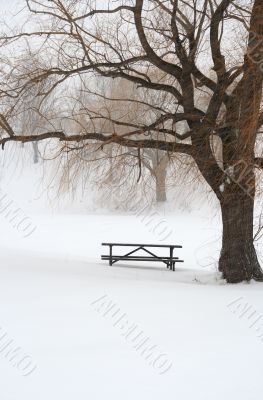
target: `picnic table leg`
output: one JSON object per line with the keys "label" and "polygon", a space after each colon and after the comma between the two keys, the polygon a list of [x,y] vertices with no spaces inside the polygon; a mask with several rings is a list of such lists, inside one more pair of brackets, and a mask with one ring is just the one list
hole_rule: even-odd
{"label": "picnic table leg", "polygon": [[170,270],[173,270],[173,247],[170,247]]}
{"label": "picnic table leg", "polygon": [[109,265],[112,266],[112,245],[108,246],[110,247],[110,256]]}

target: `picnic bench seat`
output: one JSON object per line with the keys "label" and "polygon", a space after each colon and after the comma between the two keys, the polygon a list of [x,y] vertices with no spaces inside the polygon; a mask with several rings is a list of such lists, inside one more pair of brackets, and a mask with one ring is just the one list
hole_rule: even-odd
{"label": "picnic bench seat", "polygon": [[[115,263],[119,261],[138,261],[157,262],[161,262],[165,264],[170,270],[175,271],[175,264],[178,262],[182,263],[184,261],[173,255],[174,249],[178,248],[178,249],[183,247],[179,245],[162,245],[154,244],[114,243],[102,243],[102,246],[109,246],[109,255],[102,255],[100,259],[109,261],[109,265],[111,266]],[[159,256],[148,249],[151,248],[169,248],[169,256]],[[113,254],[113,247],[129,247],[134,248],[126,254],[120,255]],[[138,250],[142,250],[146,252],[148,256],[138,255],[134,255]]]}

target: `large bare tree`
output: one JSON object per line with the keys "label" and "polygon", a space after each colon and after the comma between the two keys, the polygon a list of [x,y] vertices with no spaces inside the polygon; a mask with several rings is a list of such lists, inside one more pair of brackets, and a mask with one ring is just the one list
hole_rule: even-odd
{"label": "large bare tree", "polygon": [[[180,153],[193,159],[206,182],[216,195],[222,209],[223,237],[219,268],[227,282],[237,282],[253,279],[263,281],[263,275],[253,243],[253,212],[256,187],[255,168],[263,168],[263,159],[255,151],[258,131],[263,123],[263,115],[261,111],[263,72],[263,0],[128,0],[110,1],[105,8],[105,1],[83,0],[25,0],[22,18],[30,16],[20,30],[11,33],[6,30],[1,39],[2,53],[2,66],[0,92],[2,101],[0,123],[2,130],[1,142],[3,147],[10,141],[33,142],[52,138],[58,139],[61,146],[73,149],[96,142],[140,149],[157,149],[170,153]],[[45,81],[46,90],[38,93],[44,103],[51,92],[62,99],[67,88],[84,75],[90,80],[90,102],[81,110],[91,122],[78,133],[65,129],[53,129],[40,133],[20,131],[16,122],[25,93],[33,86]],[[113,116],[102,109],[98,112],[92,108],[92,99],[101,95],[97,86],[99,77],[111,79],[119,86],[124,79],[132,82],[137,88],[133,96],[120,100],[127,108],[134,104],[143,105],[144,113],[139,113],[133,122],[125,121],[125,115]],[[31,55],[37,55],[41,61],[39,65],[34,65],[26,72],[20,70],[20,60]],[[101,128],[101,121],[111,121],[112,131]],[[75,109],[73,105],[67,109],[67,118],[74,118]],[[214,149],[214,141],[220,142],[220,157],[216,156]],[[201,93],[205,93],[208,100],[205,108],[199,100]],[[61,102],[61,114],[65,117],[64,102]],[[159,101],[165,93],[166,102]],[[188,127],[183,131],[180,124]]]}

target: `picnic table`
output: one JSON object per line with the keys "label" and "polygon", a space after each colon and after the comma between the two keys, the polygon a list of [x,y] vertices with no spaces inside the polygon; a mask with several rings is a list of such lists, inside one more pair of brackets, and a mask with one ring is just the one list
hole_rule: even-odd
{"label": "picnic table", "polygon": [[[175,264],[185,262],[174,255],[174,250],[183,248],[181,245],[167,244],[149,244],[127,243],[102,243],[102,246],[109,246],[109,255],[102,255],[101,258],[103,260],[108,260],[110,266],[119,261],[134,261],[161,262],[165,264],[170,270],[175,271]],[[131,249],[127,254],[118,255],[113,253],[113,249],[117,247],[130,247]],[[166,248],[170,250],[167,256],[157,255],[154,249],[160,249]],[[141,250],[143,250],[148,256],[136,255],[134,254]]]}

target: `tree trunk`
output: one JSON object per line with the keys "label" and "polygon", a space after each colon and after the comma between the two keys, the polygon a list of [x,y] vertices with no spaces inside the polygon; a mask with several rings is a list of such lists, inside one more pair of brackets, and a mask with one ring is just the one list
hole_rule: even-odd
{"label": "tree trunk", "polygon": [[33,148],[33,159],[35,164],[38,163],[39,159],[38,143],[37,142],[33,142],[32,144]]}
{"label": "tree trunk", "polygon": [[166,156],[165,156],[158,165],[155,169],[155,174],[156,196],[156,201],[159,202],[164,202],[167,200],[166,191],[166,177],[168,161],[166,161]]}
{"label": "tree trunk", "polygon": [[222,273],[224,278],[230,283],[236,283],[253,279],[262,281],[263,275],[257,256],[253,241],[253,222],[254,200],[254,196],[240,188],[225,200],[221,202],[223,229],[222,248],[219,263],[219,269]]}

